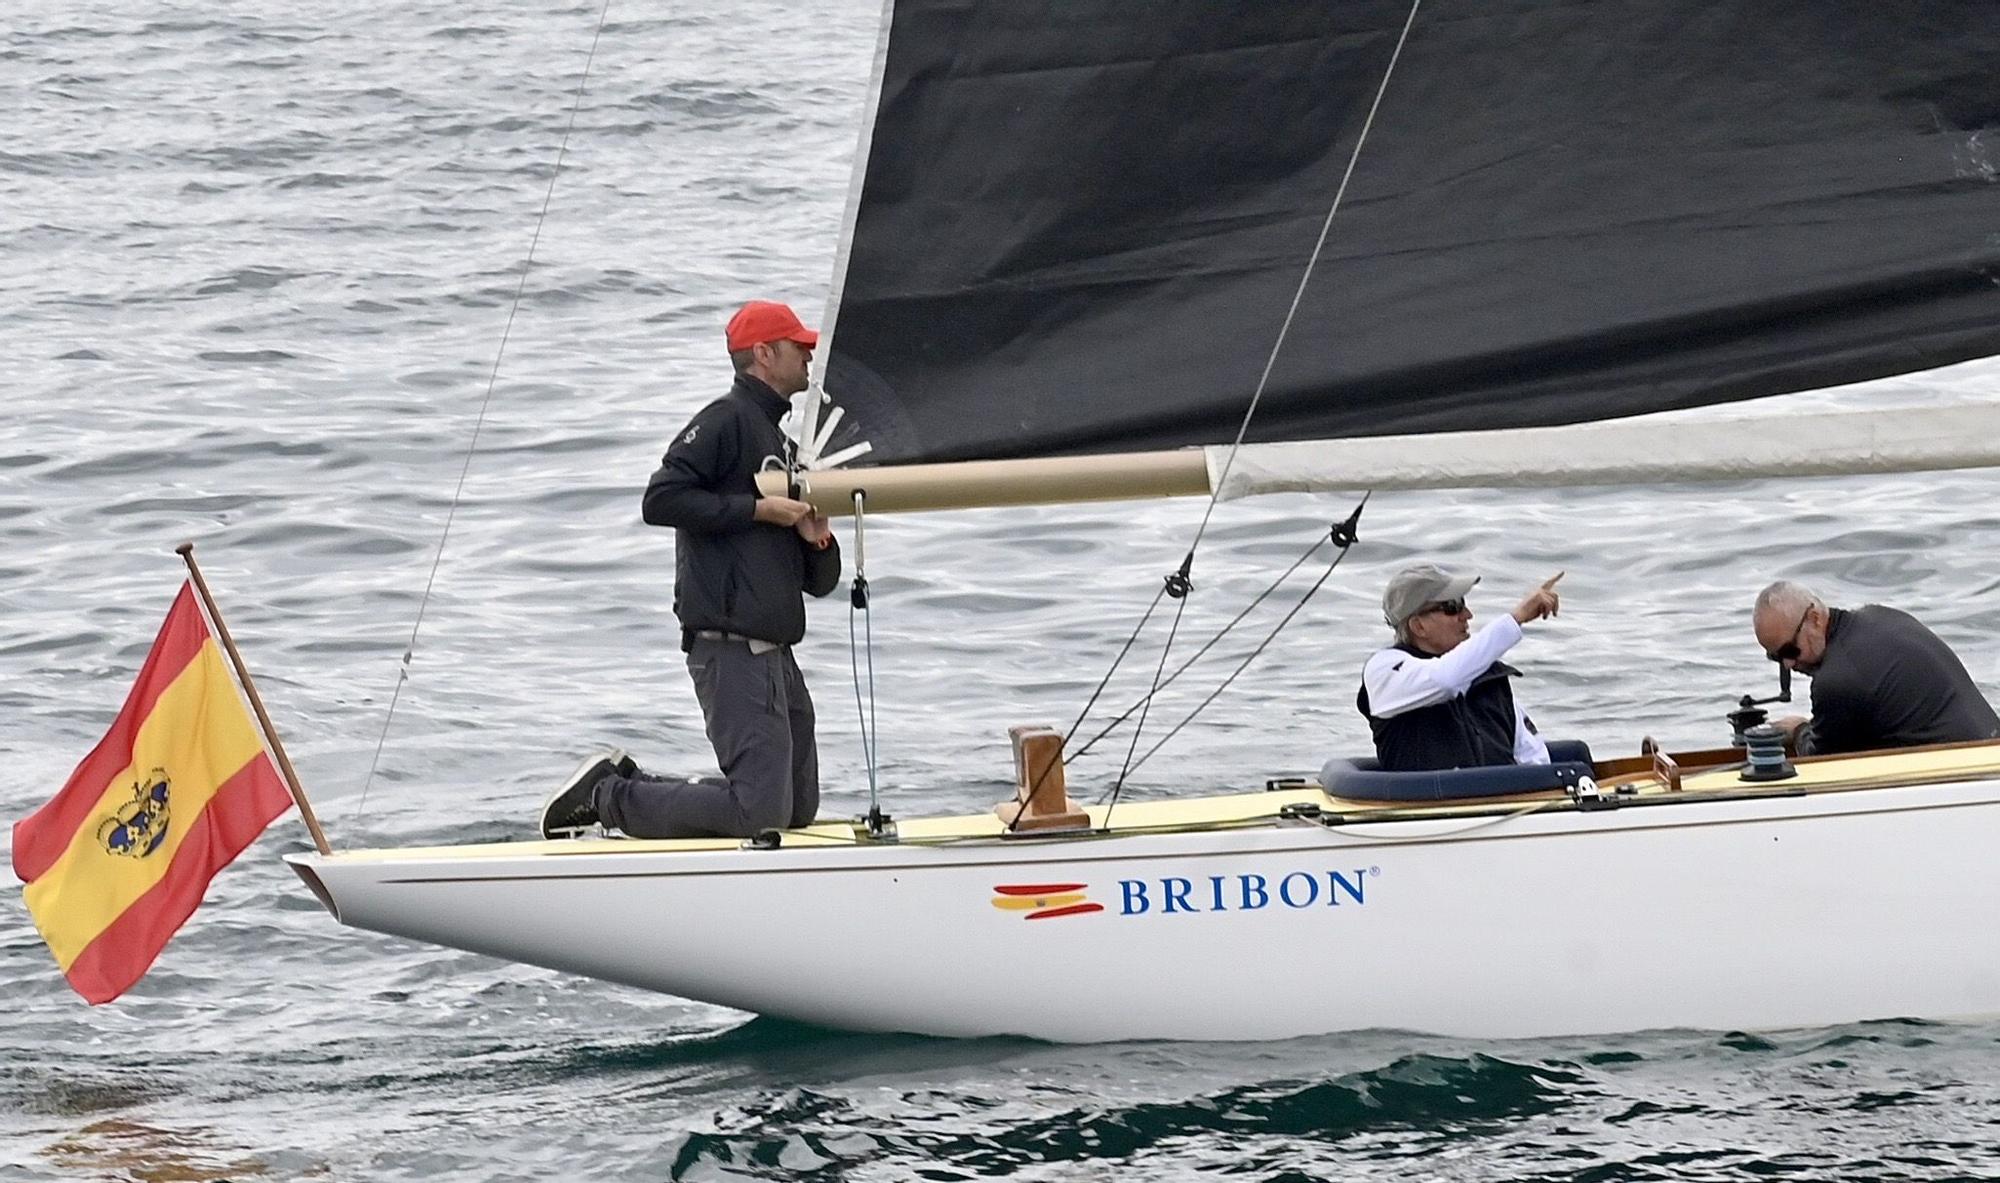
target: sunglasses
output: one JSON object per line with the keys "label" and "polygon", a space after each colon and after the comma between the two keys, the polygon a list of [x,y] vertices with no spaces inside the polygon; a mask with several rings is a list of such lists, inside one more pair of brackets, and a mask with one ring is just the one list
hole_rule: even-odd
{"label": "sunglasses", "polygon": [[1420,614],[1440,613],[1452,616],[1459,615],[1465,609],[1465,601],[1462,597],[1448,600],[1439,601],[1429,605],[1422,609]]}
{"label": "sunglasses", "polygon": [[1797,661],[1801,656],[1801,649],[1797,642],[1804,625],[1811,615],[1812,608],[1808,607],[1795,628],[1789,641],[1775,650],[1766,650],[1766,657],[1773,662],[1780,663],[1788,661]]}

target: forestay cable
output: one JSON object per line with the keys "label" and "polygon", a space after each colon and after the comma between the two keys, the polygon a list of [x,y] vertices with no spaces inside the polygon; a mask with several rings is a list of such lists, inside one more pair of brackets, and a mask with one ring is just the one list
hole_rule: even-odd
{"label": "forestay cable", "polygon": [[1341,206],[1376,116],[1421,4],[1421,0],[1413,0],[1405,22],[1368,112],[1312,253],[1302,274],[1236,436],[1213,483],[1210,499],[1190,548],[1190,553],[1199,545],[1261,399],[1296,316],[1312,274],[1324,251],[1335,216]]}
{"label": "forestay cable", "polygon": [[571,135],[586,91],[589,75],[607,18],[611,0],[605,0],[587,56],[527,253],[484,394],[424,588],[406,649],[400,660],[396,682],[378,742],[353,815],[359,819],[379,765],[402,688],[407,681],[414,650],[474,456],[496,386],[504,353],[516,318]]}
{"label": "forestay cable", "polygon": [[[1412,0],[1406,19],[1372,101],[1313,250],[1304,269],[1236,435],[1212,484],[1210,498],[1177,576],[1181,586],[1180,603],[1166,643],[1170,650],[1184,607],[1194,555],[1204,537],[1228,475],[1241,448],[1301,304],[1303,295],[1329,238],[1333,221],[1341,206],[1364,147],[1419,10],[1422,0]],[[1127,765],[1114,783],[1104,825],[1108,828],[1110,808],[1114,808],[1130,768],[1130,755],[1136,751],[1139,731],[1143,729],[1145,712],[1142,707],[1140,723],[1135,731]],[[1163,649],[1152,692],[1157,692],[1159,675],[1165,671],[1166,653]]]}

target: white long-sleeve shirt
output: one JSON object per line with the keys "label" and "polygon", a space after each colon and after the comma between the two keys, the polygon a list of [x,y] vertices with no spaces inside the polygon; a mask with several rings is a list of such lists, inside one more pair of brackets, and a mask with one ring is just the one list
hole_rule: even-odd
{"label": "white long-sleeve shirt", "polygon": [[[1420,658],[1397,648],[1386,648],[1373,654],[1364,666],[1363,679],[1372,716],[1385,719],[1462,696],[1479,675],[1523,638],[1522,627],[1511,614],[1501,614],[1444,655]],[[1514,702],[1515,726],[1513,755],[1517,764],[1550,763],[1548,747],[1532,729],[1517,696]]]}

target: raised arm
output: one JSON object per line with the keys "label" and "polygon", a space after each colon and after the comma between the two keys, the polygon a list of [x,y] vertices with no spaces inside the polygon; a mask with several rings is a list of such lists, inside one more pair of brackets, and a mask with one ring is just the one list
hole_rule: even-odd
{"label": "raised arm", "polygon": [[1389,648],[1373,655],[1364,668],[1364,685],[1368,692],[1370,713],[1379,718],[1388,718],[1463,695],[1477,676],[1522,639],[1522,626],[1511,614],[1494,619],[1443,656],[1420,657]]}

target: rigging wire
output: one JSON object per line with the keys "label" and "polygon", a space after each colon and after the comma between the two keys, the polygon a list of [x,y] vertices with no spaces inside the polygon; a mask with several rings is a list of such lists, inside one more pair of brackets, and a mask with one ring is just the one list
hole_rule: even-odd
{"label": "rigging wire", "polygon": [[[1171,577],[1156,594],[1132,632],[1063,738],[1064,749],[1087,717],[1092,707],[1102,694],[1124,659],[1132,649],[1163,597],[1170,593],[1175,585]],[[1073,757],[1066,754],[1060,764],[1052,761],[1045,765],[1035,777],[1028,794],[1031,799],[1041,788],[1058,766],[1065,767]],[[1021,820],[1028,815],[1024,807],[1006,827],[1010,832],[1017,828]],[[1121,720],[1150,700],[1158,688],[1157,682],[1155,689],[1122,716]],[[1085,744],[1085,749],[1109,732],[1108,729]]]}
{"label": "rigging wire", "polygon": [[1097,742],[1107,737],[1136,712],[1151,694],[1164,690],[1195,664],[1292,576],[1329,538],[1322,537],[1316,539],[1289,568],[1254,598],[1243,609],[1151,692],[1134,703],[1075,751],[1067,754],[1066,759],[1071,762],[1087,754]]}
{"label": "rigging wire", "polygon": [[480,436],[494,394],[505,350],[518,312],[567,149],[586,90],[588,79],[608,16],[611,0],[605,0],[587,55],[530,242],[476,420],[420,600],[410,638],[400,660],[396,682],[378,741],[353,816],[359,820],[379,765],[403,686],[408,680],[417,640],[469,473]]}
{"label": "rigging wire", "polygon": [[[872,617],[869,584],[865,574],[865,493],[857,489],[853,495],[856,543],[855,572],[851,587],[849,623],[850,666],[855,691],[864,759],[868,776],[870,803],[867,819],[871,832],[880,831],[884,820],[879,804],[878,769],[878,734],[875,712],[876,696],[873,664]],[[867,656],[867,694],[864,706],[855,633],[855,618],[858,614],[865,619],[865,645]]]}
{"label": "rigging wire", "polygon": [[[1168,589],[1164,586],[1154,597],[1092,694],[1064,737],[1065,748],[1107,686],[1124,659],[1132,649],[1162,598],[1168,594]],[[1089,742],[1094,743],[1099,736]]]}
{"label": "rigging wire", "polygon": [[[1097,742],[1107,737],[1134,713],[1147,706],[1158,693],[1170,685],[1195,664],[1282,585],[1326,542],[1331,541],[1340,547],[1342,556],[1355,539],[1355,532],[1361,510],[1368,498],[1365,494],[1362,502],[1345,522],[1338,524],[1327,533],[1326,537],[1317,539],[1275,580],[1254,598],[1233,618],[1170,675],[1155,685],[1151,690],[1102,729],[1075,752],[1066,752],[1063,761],[1065,767],[1089,752]],[[1173,584],[1171,579],[1156,596],[1145,617],[1143,617],[1121,653],[1092,695],[1090,702],[1094,703],[1103,690],[1125,654],[1137,639],[1152,611],[1157,606],[1160,596],[1171,592]],[[1030,789],[1030,795],[1039,790],[1046,779],[1057,766],[1049,763],[1039,773]],[[1252,660],[1275,637],[1276,633],[1299,609],[1295,607],[1251,656]],[[1070,735],[1065,735],[1065,745],[1088,714],[1090,703],[1087,703],[1084,712],[1073,725]],[[1309,589],[1298,607],[1302,607],[1305,599],[1309,599],[1324,584],[1326,576],[1322,576],[1319,582]],[[1026,812],[1022,812],[1008,827],[1011,831]],[[1184,720],[1167,738],[1178,732],[1188,721]],[[1338,555],[1332,565],[1337,566],[1339,561]],[[1099,804],[1105,798],[1100,795]],[[1225,681],[1223,689],[1230,683]],[[1238,674],[1243,667],[1239,665]],[[1211,695],[1209,702],[1216,696]]]}
{"label": "rigging wire", "polygon": [[875,698],[872,637],[872,618],[866,623],[867,677],[866,703],[863,698],[862,676],[858,663],[855,620],[857,615],[868,617],[868,612],[859,604],[850,600],[849,629],[850,667],[855,693],[864,761],[868,777],[871,817],[879,816],[878,786],[874,708]]}
{"label": "rigging wire", "polygon": [[1421,0],[1413,0],[1404,25],[1373,99],[1312,253],[1300,278],[1249,405],[1214,483],[1209,501],[1190,547],[1191,553],[1201,541],[1273,371],[1278,357],[1290,332],[1312,274],[1326,246],[1334,219],[1341,206],[1376,116],[1419,10]]}
{"label": "rigging wire", "polygon": [[[1156,669],[1152,688],[1144,698],[1139,718],[1134,728],[1123,765],[1110,791],[1102,828],[1109,832],[1111,816],[1126,780],[1133,767],[1132,759],[1144,729],[1150,706],[1160,687],[1159,678],[1164,669],[1186,607],[1186,596],[1177,597],[1177,608]],[[1184,563],[1183,570],[1189,565]]]}
{"label": "rigging wire", "polygon": [[[1373,491],[1362,498],[1346,519],[1331,528],[1326,539],[1336,546],[1337,552],[1329,566],[1296,603],[1272,627],[1262,641],[1237,664],[1236,668],[1187,715],[1135,762],[1132,758],[1144,725],[1144,711],[1128,748],[1126,762],[1111,789],[1098,799],[1101,804],[1108,800],[1104,826],[1108,830],[1112,811],[1128,775],[1145,763],[1227,689],[1276,638],[1324,585],[1345,558],[1358,538],[1359,519]],[[1319,547],[1318,542],[1253,603],[1251,608],[1274,591]],[[1157,683],[1141,702],[1149,703],[1167,683]],[[1233,627],[1251,609],[1247,608],[1222,631]],[[1197,655],[1175,672],[1174,678],[1201,656]],[[1201,652],[1205,651],[1221,638],[1219,633]],[[1168,648],[1173,643],[1169,635]]]}
{"label": "rigging wire", "polygon": [[1200,703],[1140,758],[1130,765],[1130,770],[1135,770],[1144,764],[1229,687],[1272,642],[1306,604],[1324,585],[1348,553],[1347,549],[1342,548],[1325,571],[1298,602],[1273,627],[1261,643],[1241,660],[1235,669]]}
{"label": "rigging wire", "polygon": [[[1177,632],[1193,558],[1202,541],[1248,431],[1297,314],[1309,281],[1321,256],[1384,97],[1419,10],[1422,0],[1413,0],[1345,168],[1314,247],[1301,276],[1236,435],[1213,482],[1210,497],[1178,573],[1181,584],[1181,611],[1177,611],[1147,701],[1159,688],[1158,680]],[[1114,809],[1131,768],[1130,760],[1144,726],[1146,712],[1143,708],[1126,761],[1111,789],[1104,825],[1109,826],[1110,811]]]}

